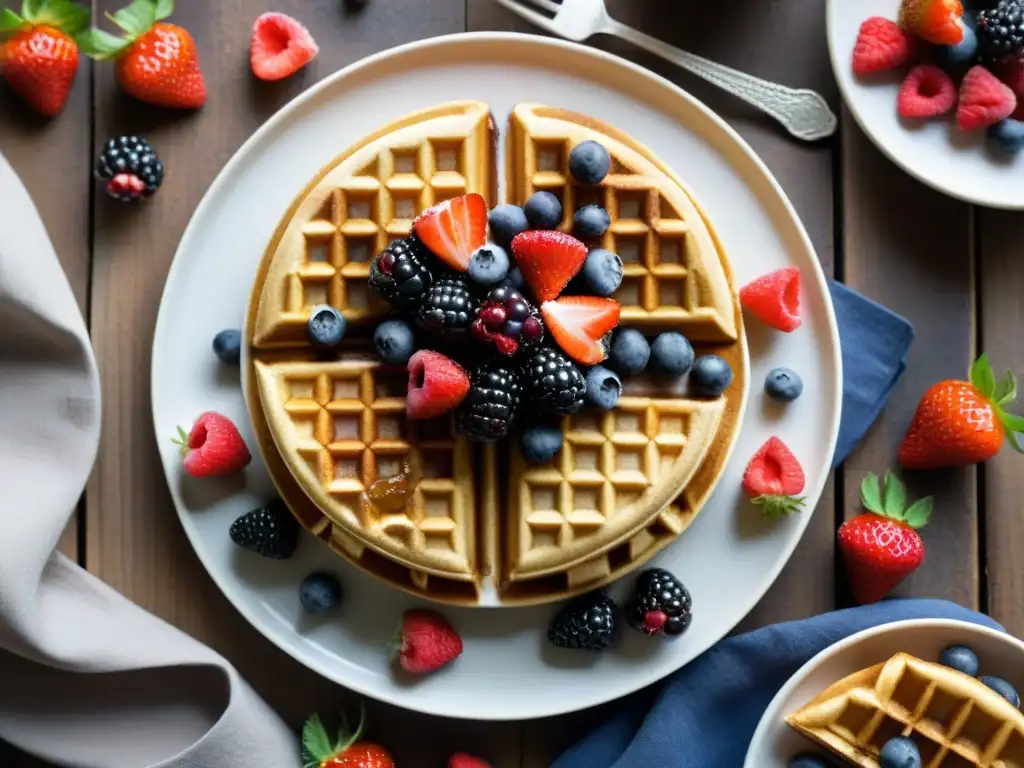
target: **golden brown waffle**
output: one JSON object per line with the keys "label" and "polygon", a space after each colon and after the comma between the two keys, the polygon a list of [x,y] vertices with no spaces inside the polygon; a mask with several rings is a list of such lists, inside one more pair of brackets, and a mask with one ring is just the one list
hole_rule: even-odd
{"label": "golden brown waffle", "polygon": [[921,660],[905,653],[898,653],[886,662],[856,673],[834,684],[810,702],[786,718],[790,726],[826,747],[849,763],[864,768],[879,768],[879,751],[886,741],[900,735],[911,737],[920,749],[924,768],[1021,768],[1024,764],[1024,714],[977,679],[945,666]]}

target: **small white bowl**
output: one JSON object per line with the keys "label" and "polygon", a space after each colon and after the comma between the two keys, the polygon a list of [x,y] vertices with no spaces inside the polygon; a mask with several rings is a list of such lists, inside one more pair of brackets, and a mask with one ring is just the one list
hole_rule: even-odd
{"label": "small white bowl", "polygon": [[963,621],[943,619],[915,619],[888,624],[862,631],[821,651],[796,672],[772,700],[760,721],[747,752],[744,768],[786,768],[788,760],[802,752],[826,752],[785,724],[784,717],[805,704],[830,685],[855,672],[885,661],[897,652],[904,651],[927,661],[938,661],[941,650],[955,644],[968,646],[976,652],[980,660],[982,673],[1003,677],[1018,690],[1024,690],[1024,642],[1002,632]]}

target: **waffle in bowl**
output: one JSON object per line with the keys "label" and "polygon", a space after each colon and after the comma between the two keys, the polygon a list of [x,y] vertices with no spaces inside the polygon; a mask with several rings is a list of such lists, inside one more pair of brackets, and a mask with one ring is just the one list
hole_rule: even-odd
{"label": "waffle in bowl", "polygon": [[919,748],[924,768],[1021,768],[1024,764],[1024,714],[996,692],[977,679],[946,666],[924,661],[905,653],[898,653],[885,662],[860,671],[837,682],[785,719],[791,727],[826,747],[849,763],[864,768],[880,768],[879,753],[884,743],[896,736],[909,736]]}
{"label": "waffle in bowl", "polygon": [[[650,151],[614,129],[578,115],[527,105],[514,109],[505,145],[506,199],[520,204],[536,189],[555,191],[569,208],[594,196],[608,207],[613,223],[603,245],[625,250],[626,277],[618,294],[625,323],[648,332],[677,329],[693,341],[698,354],[715,352],[727,360],[735,373],[734,384],[718,399],[691,398],[677,381],[669,387],[653,378],[635,377],[615,410],[601,414],[584,411],[561,420],[567,448],[548,466],[526,465],[512,438],[496,445],[474,444],[456,431],[449,417],[418,424],[404,418],[405,369],[391,370],[368,355],[367,332],[388,308],[365,291],[370,258],[352,259],[354,241],[378,249],[409,234],[414,217],[438,201],[469,192],[482,194],[490,207],[498,203],[494,124],[486,104],[461,101],[410,115],[382,129],[339,156],[296,199],[267,250],[252,295],[246,329],[249,351],[245,380],[247,400],[261,450],[278,490],[305,527],[329,542],[333,549],[378,577],[428,598],[468,605],[509,605],[552,601],[609,582],[646,561],[685,530],[711,492],[735,441],[747,387],[745,343],[732,277],[723,250],[684,186]],[[333,304],[350,320],[350,330],[337,357],[321,359],[305,340],[305,323],[317,303]],[[583,188],[571,182],[565,168],[570,148],[587,137],[599,140],[613,155],[612,175],[599,187]],[[409,466],[418,477],[407,508],[383,511],[366,501],[368,486]],[[398,219],[396,197],[409,201]],[[356,219],[352,200],[365,201]]]}

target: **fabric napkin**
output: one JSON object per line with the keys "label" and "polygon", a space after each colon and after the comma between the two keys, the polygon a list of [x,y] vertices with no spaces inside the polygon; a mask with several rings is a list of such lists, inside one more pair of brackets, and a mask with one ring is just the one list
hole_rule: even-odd
{"label": "fabric napkin", "polygon": [[652,707],[647,706],[650,693],[625,701],[618,714],[558,759],[552,768],[741,768],[750,741],[762,715],[776,693],[806,661],[835,642],[870,627],[906,619],[927,618],[959,619],[998,629],[1003,629],[988,617],[944,600],[893,600],[769,627],[725,640],[673,675],[656,693]]}

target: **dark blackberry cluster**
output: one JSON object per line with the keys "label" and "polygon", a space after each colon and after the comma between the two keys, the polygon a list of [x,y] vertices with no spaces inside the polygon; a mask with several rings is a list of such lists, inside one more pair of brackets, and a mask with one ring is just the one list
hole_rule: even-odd
{"label": "dark blackberry cluster", "polygon": [[472,294],[465,278],[453,276],[438,278],[425,294],[417,315],[417,323],[427,331],[438,334],[460,334],[468,331],[475,317],[479,304]]}
{"label": "dark blackberry cluster", "polygon": [[586,391],[586,381],[579,369],[569,358],[555,348],[543,347],[533,351],[525,360],[521,369],[524,390],[531,403],[536,403],[540,409],[562,413],[573,413],[579,411],[583,404]]}
{"label": "dark blackberry cluster", "polygon": [[599,652],[609,647],[616,637],[619,624],[619,611],[613,600],[601,592],[577,598],[561,608],[554,618],[548,630],[548,639],[555,646],[568,649],[575,649]]}
{"label": "dark blackberry cluster", "polygon": [[298,523],[282,500],[277,497],[263,506],[247,513],[236,519],[230,528],[229,536],[236,545],[268,558],[277,559],[287,559],[293,554],[297,546],[299,527]]}
{"label": "dark blackberry cluster", "polygon": [[469,393],[457,410],[457,424],[460,431],[471,439],[482,442],[494,442],[503,438],[507,435],[520,410],[522,395],[518,372],[513,367],[500,360],[490,360],[481,365],[472,373]]}
{"label": "dark blackberry cluster", "polygon": [[150,196],[157,191],[164,177],[164,167],[149,142],[141,137],[131,135],[113,138],[107,141],[97,159],[95,169],[96,177],[106,183],[105,189],[111,197],[126,202]]}
{"label": "dark blackberry cluster", "polygon": [[976,29],[980,53],[983,59],[992,62],[996,62],[1019,56],[1024,52],[1024,0],[1000,0],[995,6],[980,11],[977,16]]}
{"label": "dark blackberry cluster", "polygon": [[369,284],[374,293],[397,309],[405,311],[413,311],[420,306],[425,295],[433,284],[433,276],[429,267],[429,252],[414,235],[406,239],[393,241],[371,264]]}
{"label": "dark blackberry cluster", "polygon": [[506,284],[491,290],[486,296],[472,325],[473,338],[482,343],[494,345],[498,352],[508,357],[514,356],[525,347],[530,346],[542,340],[544,335],[543,322],[537,310],[514,285]]}
{"label": "dark blackberry cluster", "polygon": [[625,613],[627,622],[632,629],[648,635],[663,633],[668,636],[679,636],[690,626],[692,603],[690,593],[674,575],[663,569],[655,568],[644,571],[637,580],[634,592],[626,606]]}

